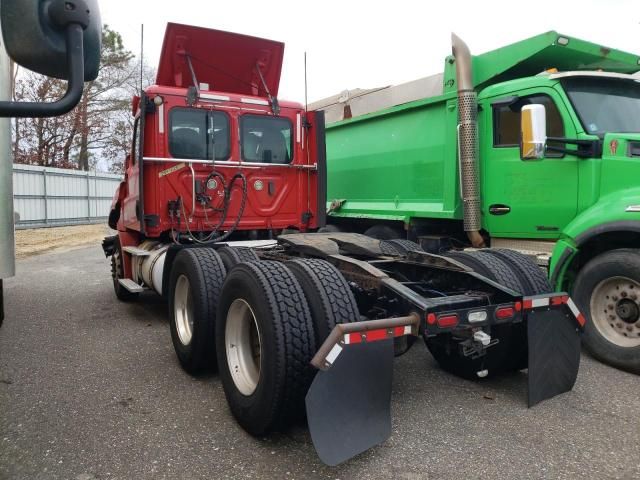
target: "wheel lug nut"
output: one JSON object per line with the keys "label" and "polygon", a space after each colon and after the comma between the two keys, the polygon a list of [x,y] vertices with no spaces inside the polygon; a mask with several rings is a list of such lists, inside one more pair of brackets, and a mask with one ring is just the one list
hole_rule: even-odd
{"label": "wheel lug nut", "polygon": [[623,291],[621,293],[621,297],[626,298],[627,296],[627,292]]}
{"label": "wheel lug nut", "polygon": [[629,325],[626,327],[627,331],[632,332],[633,328],[631,325]]}
{"label": "wheel lug nut", "polygon": [[616,327],[620,329],[623,328],[623,324],[620,322],[619,321],[616,325]]}
{"label": "wheel lug nut", "polygon": [[615,320],[616,318],[616,316],[614,315],[609,315],[609,319],[611,320]]}
{"label": "wheel lug nut", "polygon": [[613,295],[612,298],[613,301],[617,301],[618,299],[619,298],[615,295]]}
{"label": "wheel lug nut", "polygon": [[612,310],[614,309],[614,305],[612,304],[608,304],[607,307],[608,309]]}
{"label": "wheel lug nut", "polygon": [[634,293],[635,294],[631,294],[630,297],[631,299],[635,301],[638,298],[636,294]]}

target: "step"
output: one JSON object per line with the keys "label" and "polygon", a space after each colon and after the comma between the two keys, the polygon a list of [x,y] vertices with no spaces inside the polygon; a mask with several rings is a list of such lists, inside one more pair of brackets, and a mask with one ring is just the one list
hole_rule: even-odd
{"label": "step", "polygon": [[147,256],[151,253],[147,250],[132,246],[124,246],[122,250],[127,253],[132,254],[130,255],[135,256],[142,257]]}
{"label": "step", "polygon": [[147,289],[146,288],[136,283],[133,280],[129,279],[118,279],[118,282],[128,291],[132,293],[138,293],[143,291]]}

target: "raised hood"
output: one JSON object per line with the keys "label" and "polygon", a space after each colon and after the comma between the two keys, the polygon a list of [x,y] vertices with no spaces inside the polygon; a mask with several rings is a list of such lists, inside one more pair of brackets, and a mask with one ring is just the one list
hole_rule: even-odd
{"label": "raised hood", "polygon": [[256,67],[260,69],[271,95],[277,96],[284,52],[284,44],[280,42],[223,31],[172,23],[168,23],[161,53],[156,82],[159,85],[181,87],[193,86],[192,76],[186,57],[190,58],[198,83],[207,83],[212,90],[248,95],[267,96]]}

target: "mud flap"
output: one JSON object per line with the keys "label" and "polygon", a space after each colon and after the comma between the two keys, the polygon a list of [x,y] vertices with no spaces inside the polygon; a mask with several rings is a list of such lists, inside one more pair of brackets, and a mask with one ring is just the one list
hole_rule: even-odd
{"label": "mud flap", "polygon": [[313,443],[320,459],[327,465],[334,466],[384,441],[390,436],[391,430],[390,399],[392,387],[393,355],[393,340],[388,340],[350,345],[343,350],[330,369],[318,372],[306,397],[306,409],[309,428]]}
{"label": "mud flap", "polygon": [[579,368],[581,348],[577,322],[563,308],[552,308],[547,310],[536,310],[527,314],[528,348],[528,406],[531,407],[542,401],[571,390],[575,383]]}

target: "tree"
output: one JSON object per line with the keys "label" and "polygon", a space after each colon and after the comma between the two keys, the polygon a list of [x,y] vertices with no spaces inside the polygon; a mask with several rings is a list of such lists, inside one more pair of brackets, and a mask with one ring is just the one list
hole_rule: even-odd
{"label": "tree", "polygon": [[[96,80],[86,83],[83,95],[77,107],[71,112],[61,117],[34,119],[16,119],[14,123],[14,142],[13,149],[15,162],[87,170],[98,165],[111,171],[120,168],[129,144],[133,125],[130,107],[131,96],[139,87],[140,63],[124,45],[120,34],[104,25],[102,36],[101,66]],[[60,97],[66,89],[65,82],[26,71],[16,75],[14,98],[18,101],[52,101]],[[153,72],[145,66],[143,82],[147,85],[153,82]]]}
{"label": "tree", "polygon": [[[124,166],[124,160],[128,152],[130,152],[133,132],[134,119],[131,109],[131,101],[134,95],[140,95],[140,82],[144,88],[155,83],[156,71],[144,64],[140,72],[140,62],[137,60],[134,70],[136,74],[131,80],[127,82],[119,89],[119,93],[124,100],[121,109],[114,111],[111,120],[111,136],[101,153],[103,161],[109,165],[109,170],[114,173],[122,173]],[[140,76],[142,72],[142,79]]]}

